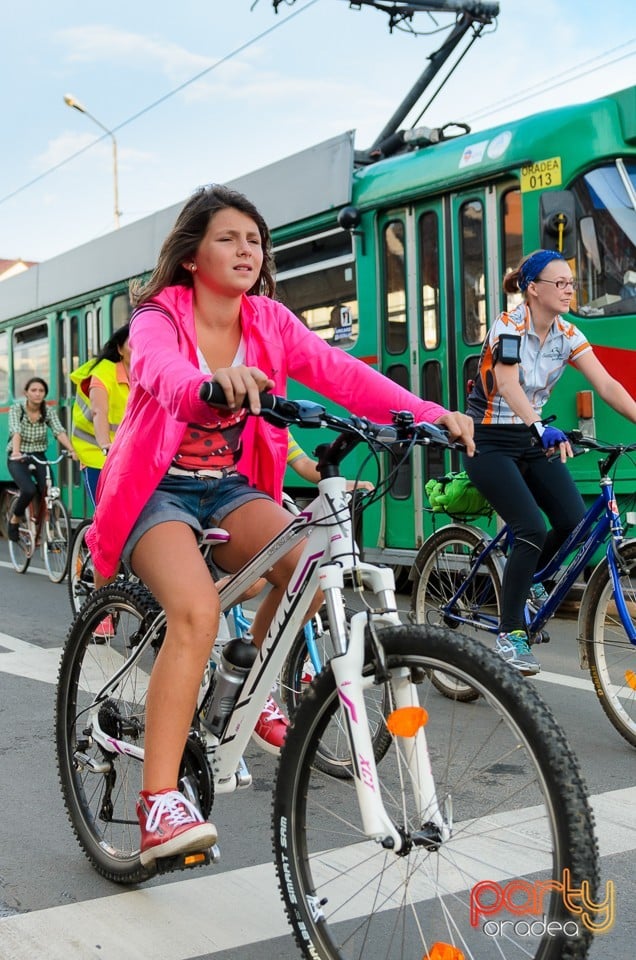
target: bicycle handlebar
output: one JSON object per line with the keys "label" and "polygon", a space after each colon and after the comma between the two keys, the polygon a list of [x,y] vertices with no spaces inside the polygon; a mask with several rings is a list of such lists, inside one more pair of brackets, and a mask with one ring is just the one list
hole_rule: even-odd
{"label": "bicycle handlebar", "polygon": [[[389,424],[377,424],[363,417],[354,416],[342,417],[328,413],[325,407],[312,401],[292,400],[267,392],[262,392],[258,395],[261,406],[260,416],[276,426],[283,427],[294,425],[307,428],[318,427],[328,427],[343,434],[354,435],[370,444],[386,445],[411,441],[423,444],[431,444],[456,449],[465,448],[460,442],[452,441],[445,430],[431,423],[415,423],[413,415],[410,411],[393,412],[393,422]],[[212,407],[227,408],[228,404],[222,386],[212,381],[206,381],[200,388],[199,397]],[[243,400],[243,407],[250,409],[247,397]]]}
{"label": "bicycle handlebar", "polygon": [[628,444],[612,444],[584,434],[578,428],[565,432],[572,446],[575,456],[581,455],[590,452],[598,452],[610,454],[619,454],[636,451],[636,443]]}
{"label": "bicycle handlebar", "polygon": [[31,453],[27,453],[23,454],[23,458],[30,458],[37,463],[41,465],[47,465],[51,466],[56,465],[62,460],[70,455],[69,451],[65,450],[55,459],[51,460],[38,458],[35,454]]}

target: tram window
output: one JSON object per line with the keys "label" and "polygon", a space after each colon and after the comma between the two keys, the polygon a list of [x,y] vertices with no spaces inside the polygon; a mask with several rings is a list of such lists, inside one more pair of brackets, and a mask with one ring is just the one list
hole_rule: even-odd
{"label": "tram window", "polygon": [[88,359],[98,356],[100,344],[97,313],[94,310],[88,309],[85,314],[87,352]]}
{"label": "tram window", "polygon": [[465,361],[463,369],[463,382],[465,391],[467,396],[478,374],[480,355],[474,355],[467,358]]}
{"label": "tram window", "polygon": [[[390,491],[390,495],[395,499],[407,499],[411,496],[412,488],[412,476],[411,461],[408,457],[398,469],[391,486]],[[394,364],[385,371],[386,376],[391,380],[406,389],[410,389],[410,381],[408,369],[404,364]],[[390,463],[389,469],[395,468],[395,463]]]}
{"label": "tram window", "polygon": [[79,364],[79,323],[76,315],[71,315],[70,320],[70,343],[71,347],[72,369],[76,369]]}
{"label": "tram window", "polygon": [[478,201],[470,201],[462,204],[459,212],[460,224],[462,291],[462,323],[464,342],[470,345],[483,343],[487,328],[486,311],[485,262],[484,225],[483,205]]}
{"label": "tram window", "polygon": [[391,354],[402,354],[407,346],[406,299],[405,231],[403,222],[397,220],[389,223],[384,227],[383,244],[384,278],[384,325],[386,350]]}
{"label": "tram window", "polygon": [[632,201],[636,188],[636,162],[619,160],[614,163],[607,164],[590,171],[578,179],[571,188],[576,200],[578,229],[576,275],[580,285],[572,310],[584,316],[596,316],[630,314],[636,309],[636,211]]}
{"label": "tram window", "polygon": [[[423,388],[422,395],[424,399],[443,405],[442,378],[442,372],[441,363],[437,360],[431,360],[424,363],[422,369],[422,384]],[[444,474],[445,455],[443,448],[436,446],[425,447],[425,469],[426,479]]]}
{"label": "tram window", "polygon": [[357,343],[359,324],[355,269],[351,237],[339,230],[277,247],[274,253],[277,268],[276,285],[277,297],[311,329],[332,345],[347,349]]}
{"label": "tram window", "polygon": [[434,349],[438,347],[440,342],[440,329],[439,308],[440,300],[439,277],[439,251],[438,218],[436,212],[428,211],[421,216],[419,223],[419,247],[420,269],[421,299],[421,341],[426,349]]}
{"label": "tram window", "polygon": [[50,365],[48,328],[46,323],[41,323],[31,327],[18,329],[13,332],[13,343],[12,347],[13,359],[13,373],[14,395],[18,396],[22,394],[27,380],[34,376],[42,377],[45,381],[50,382]]}
{"label": "tram window", "polygon": [[5,403],[9,400],[8,361],[8,333],[5,331],[0,334],[0,402]]}
{"label": "tram window", "polygon": [[125,293],[114,296],[111,303],[111,312],[112,328],[113,332],[128,323],[131,313],[131,306],[128,294]]}
{"label": "tram window", "polygon": [[[522,229],[521,196],[520,190],[515,188],[503,194],[501,200],[502,250],[504,275],[513,271],[518,265],[523,255],[522,240]],[[504,294],[505,300],[504,309],[509,312],[522,300],[522,293],[516,293]]]}

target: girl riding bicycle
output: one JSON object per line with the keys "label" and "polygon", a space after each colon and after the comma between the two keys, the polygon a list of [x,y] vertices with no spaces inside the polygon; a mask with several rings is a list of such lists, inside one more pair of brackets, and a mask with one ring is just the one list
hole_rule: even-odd
{"label": "girl riding bicycle", "polygon": [[24,386],[25,400],[16,402],[9,412],[8,470],[19,489],[20,494],[15,506],[14,514],[8,519],[8,538],[18,542],[20,522],[24,521],[24,511],[37,492],[42,498],[46,483],[46,467],[32,459],[33,454],[40,460],[46,460],[47,433],[49,429],[62,446],[76,459],[76,455],[55,409],[47,407],[45,400],[49,386],[41,377],[31,377]]}
{"label": "girl riding bicycle", "polygon": [[[126,413],[116,435],[98,485],[95,519],[87,538],[97,568],[103,576],[113,575],[123,554],[166,611],[167,630],[148,685],[143,789],[138,803],[142,863],[213,845],[217,831],[175,787],[202,676],[219,626],[219,596],[198,548],[196,535],[204,526],[222,525],[232,537],[214,552],[219,565],[233,573],[290,522],[280,502],[288,447],[287,434],[241,408],[245,399],[254,413],[259,413],[259,391],[271,390],[284,395],[288,375],[360,415],[390,422],[392,409],[411,409],[418,420],[438,421],[473,450],[471,419],[412,395],[342,350],[330,347],[281,304],[271,299],[274,289],[269,231],[261,215],[245,197],[224,187],[212,186],[194,192],[163,245],[156,268],[147,285],[133,289],[134,312],[131,321],[131,391]],[[300,554],[296,548],[268,572],[271,589],[261,603],[252,628],[256,644],[260,644]],[[223,388],[228,404],[227,414],[213,409],[199,398],[202,385],[213,379]],[[274,714],[272,724],[262,723],[259,735],[277,749],[283,740],[287,725]]]}
{"label": "girl riding bicycle", "polygon": [[[524,258],[517,269],[504,278],[503,288],[506,293],[521,291],[525,299],[513,311],[500,314],[490,329],[482,350],[478,373],[468,398],[467,412],[475,422],[475,440],[480,456],[464,460],[469,478],[514,532],[514,544],[504,570],[500,630],[496,645],[501,656],[525,675],[538,674],[540,666],[530,649],[524,623],[524,607],[536,569],[541,569],[585,514],[584,502],[565,463],[573,452],[566,436],[560,429],[542,423],[542,409],[568,362],[583,374],[603,400],[632,422],[636,422],[636,403],[623,386],[606,371],[581,331],[560,315],[568,312],[577,285],[566,260],[557,251],[539,250]],[[544,586],[533,587],[532,601],[541,604],[546,594]],[[553,528],[547,533],[543,512]]]}

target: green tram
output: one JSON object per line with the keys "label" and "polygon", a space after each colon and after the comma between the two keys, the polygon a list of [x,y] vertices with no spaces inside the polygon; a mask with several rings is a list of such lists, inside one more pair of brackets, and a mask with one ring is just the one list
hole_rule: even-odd
{"label": "green tram", "polygon": [[[372,162],[359,160],[351,131],[232,182],[259,206],[273,230],[279,298],[336,349],[346,349],[421,396],[461,410],[489,322],[510,303],[501,290],[502,277],[524,254],[542,246],[563,250],[581,284],[572,314],[612,373],[635,395],[636,391],[636,86],[592,102],[556,109],[488,130],[431,142],[430,133],[414,131],[408,149]],[[148,274],[181,204],[138,221],[0,283],[0,444],[7,445],[7,409],[30,375],[42,375],[50,384],[49,402],[59,405],[62,421],[69,424],[72,395],[68,372],[89,357],[129,317],[128,280]],[[363,541],[366,556],[396,566],[409,565],[431,526],[424,493],[425,479],[459,466],[455,457],[420,450],[398,476],[389,496],[365,514]],[[549,405],[564,430],[580,425],[601,439],[635,441],[636,431],[589,393],[585,382],[574,369],[565,374]],[[87,515],[87,505],[77,464],[63,463],[58,477],[74,519]],[[585,495],[597,494],[596,462],[589,456],[572,461],[572,469]],[[616,485],[620,496],[634,495],[635,468],[626,463]],[[311,453],[319,436],[302,432],[296,438]],[[5,492],[10,482],[4,456],[0,461],[0,491]],[[354,453],[346,467],[349,477],[358,471]],[[299,494],[296,474],[289,473],[290,489]]]}

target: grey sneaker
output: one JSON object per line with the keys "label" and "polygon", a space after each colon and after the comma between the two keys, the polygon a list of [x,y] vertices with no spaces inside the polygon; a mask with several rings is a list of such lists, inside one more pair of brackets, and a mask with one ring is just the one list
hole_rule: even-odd
{"label": "grey sneaker", "polygon": [[509,664],[518,670],[524,675],[534,675],[540,672],[540,665],[531,652],[526,632],[521,630],[516,630],[509,633],[500,633],[497,638],[495,646],[496,652]]}
{"label": "grey sneaker", "polygon": [[539,583],[532,585],[527,603],[534,616],[538,611],[548,598],[549,594],[542,583]]}

